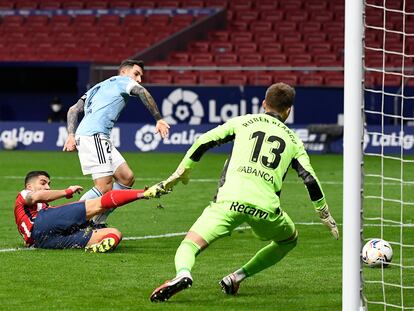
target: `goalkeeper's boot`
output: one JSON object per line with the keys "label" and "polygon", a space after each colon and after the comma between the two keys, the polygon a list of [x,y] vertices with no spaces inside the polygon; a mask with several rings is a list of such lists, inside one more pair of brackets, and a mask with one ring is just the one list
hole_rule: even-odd
{"label": "goalkeeper's boot", "polygon": [[232,295],[236,295],[239,289],[240,283],[236,281],[236,278],[233,272],[223,278],[219,283],[220,287],[221,285],[222,290],[225,294]]}
{"label": "goalkeeper's boot", "polygon": [[180,276],[182,277],[177,277],[171,281],[167,281],[162,285],[154,290],[149,299],[153,302],[163,302],[167,301],[170,297],[183,290],[191,287],[193,282],[191,278],[192,277],[184,276]]}
{"label": "goalkeeper's boot", "polygon": [[106,238],[97,243],[85,247],[85,251],[87,252],[98,253],[104,253],[112,250],[116,248],[117,244],[116,245],[116,241],[113,237],[110,237]]}

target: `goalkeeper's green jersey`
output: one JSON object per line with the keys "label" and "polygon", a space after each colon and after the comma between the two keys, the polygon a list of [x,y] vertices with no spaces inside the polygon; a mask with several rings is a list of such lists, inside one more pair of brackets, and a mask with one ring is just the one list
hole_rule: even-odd
{"label": "goalkeeper's green jersey", "polygon": [[297,171],[299,176],[303,179],[315,208],[322,207],[325,203],[324,193],[312,167],[307,153],[304,148],[303,143],[295,133],[279,120],[277,115],[272,113],[265,114],[250,114],[233,118],[221,125],[201,135],[187,152],[181,163],[185,168],[192,168],[195,164],[208,149],[227,142],[234,141],[232,152],[225,164],[215,199],[216,202],[237,202],[259,207],[263,210],[273,213],[280,205],[280,196],[283,180],[290,165]]}

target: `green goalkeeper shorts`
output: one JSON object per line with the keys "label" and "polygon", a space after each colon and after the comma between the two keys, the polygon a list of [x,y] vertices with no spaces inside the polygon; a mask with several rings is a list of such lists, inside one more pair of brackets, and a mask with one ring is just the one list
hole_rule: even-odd
{"label": "green goalkeeper shorts", "polygon": [[233,230],[240,225],[245,222],[250,225],[255,236],[261,240],[267,241],[272,240],[276,242],[285,241],[293,237],[296,233],[295,225],[290,218],[287,213],[278,208],[274,213],[270,213],[260,209],[260,208],[234,202],[221,202],[219,203],[211,202],[209,206],[205,208],[202,214],[189,230],[198,233],[208,244],[221,237],[230,235]]}

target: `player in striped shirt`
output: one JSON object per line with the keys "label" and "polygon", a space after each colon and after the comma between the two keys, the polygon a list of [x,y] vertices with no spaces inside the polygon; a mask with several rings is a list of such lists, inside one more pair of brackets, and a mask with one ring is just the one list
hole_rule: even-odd
{"label": "player in striped shirt", "polygon": [[[147,90],[139,84],[143,75],[144,65],[142,61],[128,59],[121,63],[118,74],[94,86],[69,109],[67,119],[68,137],[63,149],[65,151],[73,151],[77,149],[83,175],[91,174],[94,181],[94,186],[80,198],[83,200],[95,198],[113,189],[130,189],[134,182],[134,174],[123,157],[111,142],[110,133],[121,112],[124,108],[130,96],[138,96],[151,113],[156,121],[155,130],[164,138],[169,134],[169,125],[163,120],[155,102],[153,98]],[[106,219],[110,211],[108,211],[96,217],[92,220],[100,227],[105,227]],[[84,117],[77,128],[78,115],[83,111]]]}
{"label": "player in striped shirt", "polygon": [[88,251],[102,253],[116,248],[122,237],[121,232],[115,228],[92,229],[89,225],[89,219],[106,211],[139,199],[157,197],[162,191],[157,185],[145,190],[113,190],[98,198],[85,201],[79,201],[57,206],[50,206],[49,202],[64,198],[71,199],[74,193],[79,193],[83,190],[81,186],[75,185],[62,190],[50,190],[50,175],[45,171],[30,171],[25,178],[25,188],[17,194],[14,210],[16,225],[25,242],[25,245],[29,247],[58,249],[75,248],[84,248]]}

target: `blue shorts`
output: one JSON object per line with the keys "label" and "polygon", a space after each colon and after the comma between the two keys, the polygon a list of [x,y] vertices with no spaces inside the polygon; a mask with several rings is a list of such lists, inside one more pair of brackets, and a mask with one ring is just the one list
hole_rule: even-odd
{"label": "blue shorts", "polygon": [[80,201],[57,207],[39,211],[34,223],[32,231],[32,235],[34,242],[34,246],[38,248],[58,249],[75,248],[84,248],[90,239],[93,231],[87,228],[88,222],[86,218],[86,210],[84,201]]}

